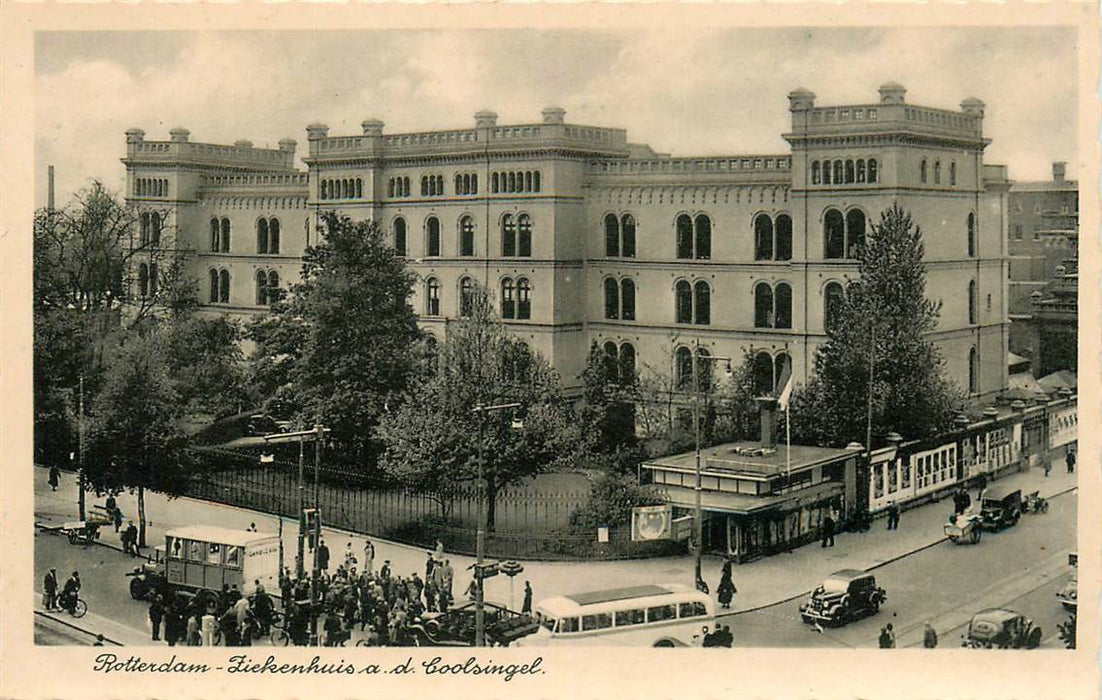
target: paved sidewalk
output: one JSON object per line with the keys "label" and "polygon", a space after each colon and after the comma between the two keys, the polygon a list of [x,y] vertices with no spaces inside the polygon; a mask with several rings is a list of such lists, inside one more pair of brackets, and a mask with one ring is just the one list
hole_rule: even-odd
{"label": "paved sidewalk", "polygon": [[[942,526],[952,505],[948,499],[902,512],[899,530],[886,531],[884,519],[875,520],[869,532],[838,534],[835,548],[822,549],[817,543],[734,567],[734,578],[738,591],[731,610],[742,612],[802,596],[832,572],[845,568],[871,569],[944,541]],[[689,556],[602,562],[524,562],[525,570],[516,580],[512,592],[509,578],[501,576],[486,580],[486,600],[519,607],[525,580],[531,581],[536,601],[554,595],[619,586],[669,582],[692,583],[693,558]],[[168,499],[160,494],[146,493],[147,543],[163,543],[165,530],[198,522],[245,530],[253,522],[261,532],[278,532],[279,517],[188,498]],[[64,472],[61,487],[54,493],[47,484],[47,469],[36,467],[35,517],[38,522],[53,525],[76,519],[76,476]],[[1039,468],[1003,477],[992,483],[1012,485],[1026,493],[1038,490],[1047,497],[1076,488],[1076,475],[1055,468],[1047,479]],[[394,572],[406,576],[416,571],[423,576],[427,550],[370,537],[376,548],[375,569],[388,559]],[[357,557],[362,559],[364,536],[326,528],[322,536],[330,549],[332,570],[343,561],[346,544],[351,542]],[[451,563],[457,575],[453,594],[461,598],[470,578],[466,568],[474,562],[472,557],[451,555]],[[286,566],[293,566],[297,544],[295,520],[282,519]],[[703,574],[714,593],[718,583],[722,559],[714,555],[704,558]],[[125,520],[136,517],[136,497],[123,493],[117,499]],[[101,544],[121,548],[117,534],[109,527],[102,529]],[[103,502],[89,494],[88,506]]]}

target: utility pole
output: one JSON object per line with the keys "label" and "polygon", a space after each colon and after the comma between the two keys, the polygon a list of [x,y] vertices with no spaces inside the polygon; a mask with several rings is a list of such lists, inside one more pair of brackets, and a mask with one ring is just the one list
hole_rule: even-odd
{"label": "utility pole", "polygon": [[78,473],[78,511],[80,520],[84,521],[86,517],[85,472],[85,422],[84,399],[84,375],[82,371],[79,377],[79,388],[78,409],[79,413],[78,424],[78,448],[79,452]]}
{"label": "utility pole", "polygon": [[298,509],[298,523],[299,521],[296,563],[296,578],[301,579],[305,573],[304,568],[305,527],[304,516],[305,505],[304,486],[304,461],[305,443],[304,436],[299,436],[299,454],[297,482],[299,500]]}
{"label": "utility pole", "polygon": [[728,375],[732,373],[731,358],[722,356],[700,356],[700,343],[696,341],[692,357],[692,377],[694,398],[693,423],[695,446],[694,524],[694,572],[695,578],[694,585],[701,590],[703,581],[702,572],[702,551],[703,547],[702,530],[702,444],[700,406],[701,392],[698,363],[703,360],[712,361],[725,360],[727,364],[726,371]]}

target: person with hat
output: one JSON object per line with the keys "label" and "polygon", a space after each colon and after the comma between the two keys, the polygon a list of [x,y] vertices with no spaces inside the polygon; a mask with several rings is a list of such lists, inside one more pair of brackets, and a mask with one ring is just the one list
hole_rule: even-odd
{"label": "person with hat", "polygon": [[74,571],[69,579],[65,583],[61,596],[61,608],[71,613],[75,610],[81,583],[78,571]]}

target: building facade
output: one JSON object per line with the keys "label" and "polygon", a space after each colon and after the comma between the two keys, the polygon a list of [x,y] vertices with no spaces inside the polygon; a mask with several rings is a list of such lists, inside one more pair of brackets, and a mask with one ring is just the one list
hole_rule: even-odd
{"label": "building facade", "polygon": [[683,374],[691,369],[693,347],[717,357],[753,354],[762,385],[771,386],[784,354],[791,356],[796,380],[808,379],[816,347],[825,340],[825,315],[857,273],[855,254],[883,210],[895,203],[910,211],[924,233],[928,295],[942,302],[940,322],[930,338],[940,346],[952,378],[978,400],[1007,387],[1007,180],[1005,167],[984,164],[983,102],[968,98],[954,111],[907,104],[904,87],[890,83],[879,88],[879,101],[856,105],[816,107],[814,94],[801,89],[790,93],[787,153],[673,157],[629,141],[625,130],[570,124],[561,108],[546,108],[537,124],[499,125],[494,112],[478,112],[473,128],[389,135],[378,120],[363,121],[361,134],[336,136],[320,123],[307,127],[306,171],[295,170],[295,141],[285,138],[276,149],[192,143],[186,130],[174,129],[170,141],[147,141],[140,128],[127,131],[128,202],[158,218],[162,245],[186,254],[189,273],[199,280],[205,309],[247,316],[264,312],[270,290],[296,280],[304,248],[316,240],[316,219],[326,209],[379,222],[419,276],[412,302],[425,330],[442,339],[449,322],[462,316],[473,283],[492,289],[509,330],[552,362],[568,388],[578,386],[590,343],[599,343],[628,371],[646,368]]}

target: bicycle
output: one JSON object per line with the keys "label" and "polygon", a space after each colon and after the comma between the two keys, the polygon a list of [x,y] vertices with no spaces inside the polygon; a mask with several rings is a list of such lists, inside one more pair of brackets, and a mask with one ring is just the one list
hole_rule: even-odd
{"label": "bicycle", "polygon": [[60,610],[67,612],[74,618],[81,618],[86,614],[88,607],[85,601],[77,595],[74,602],[70,605],[61,604],[59,607]]}

